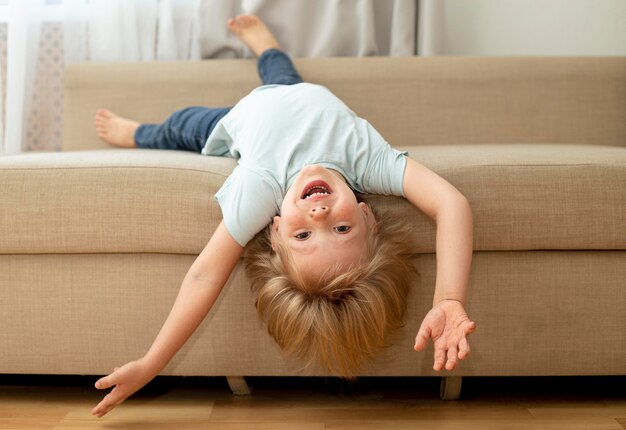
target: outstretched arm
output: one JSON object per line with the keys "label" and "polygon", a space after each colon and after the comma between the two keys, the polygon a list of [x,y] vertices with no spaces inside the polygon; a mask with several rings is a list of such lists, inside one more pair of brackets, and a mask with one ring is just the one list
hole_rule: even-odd
{"label": "outstretched arm", "polygon": [[437,224],[436,246],[437,262],[437,272],[433,308],[426,316],[416,338],[415,350],[422,350],[427,346],[428,340],[432,338],[435,348],[435,357],[434,370],[438,371],[442,369],[453,370],[456,366],[458,359],[463,359],[469,354],[470,348],[466,338],[475,328],[475,323],[471,322],[465,313],[464,306],[472,257],[473,233],[472,211],[466,198],[453,186],[436,174],[412,159],[408,158],[403,184],[405,196],[412,204],[432,218]]}
{"label": "outstretched arm", "polygon": [[92,411],[93,416],[101,417],[120,404],[128,397],[150,381],[162,370],[198,327],[212,307],[242,254],[243,248],[229,235],[222,221],[209,242],[190,268],[185,277],[173,307],[158,335],[146,355],[117,369],[111,374],[97,381],[96,388],[105,389],[116,386]]}

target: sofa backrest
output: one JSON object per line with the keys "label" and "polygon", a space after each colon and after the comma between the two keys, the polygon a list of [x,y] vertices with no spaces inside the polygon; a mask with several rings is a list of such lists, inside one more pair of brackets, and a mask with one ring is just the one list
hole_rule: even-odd
{"label": "sofa backrest", "polygon": [[[626,146],[626,57],[351,57],[340,58],[299,59],[294,62],[305,80],[326,85],[358,114],[371,122],[393,146],[492,143],[575,143]],[[92,118],[97,108],[106,107],[122,115],[144,122],[160,122],[175,110],[191,105],[230,106],[259,84],[254,60],[207,60],[194,62],[94,63],[72,65],[67,69],[65,83],[64,150],[75,150],[107,147],[95,135]]]}

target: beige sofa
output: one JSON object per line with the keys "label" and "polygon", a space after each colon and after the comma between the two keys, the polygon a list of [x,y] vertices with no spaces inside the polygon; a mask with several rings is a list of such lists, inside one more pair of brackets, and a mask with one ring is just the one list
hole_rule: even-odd
{"label": "beige sofa", "polygon": [[[479,326],[471,338],[472,356],[448,377],[444,398],[457,396],[461,376],[574,375],[626,375],[626,58],[443,58],[346,58],[297,60],[304,79],[328,86],[360,115],[370,120],[392,145],[408,149],[411,155],[458,186],[472,204],[475,221],[475,253],[466,310]],[[258,84],[253,60],[221,60],[203,62],[75,65],[66,72],[64,153],[32,153],[0,158],[0,374],[101,374],[146,352],[170,309],[184,274],[221,219],[220,208],[212,197],[235,165],[234,160],[173,151],[111,150],[98,140],[91,125],[95,109],[103,106],[142,121],[161,121],[173,110],[190,105],[226,106],[232,104]],[[246,375],[325,375],[319,368],[307,369],[283,357],[257,318],[244,271],[238,267],[203,325],[163,373],[171,375],[226,375],[234,386]],[[372,203],[391,210],[414,225],[412,240],[420,278],[411,291],[406,323],[391,345],[361,373],[372,376],[434,376],[432,349],[420,354],[412,350],[413,340],[422,318],[431,306],[435,277],[434,223],[401,199],[373,196]]]}

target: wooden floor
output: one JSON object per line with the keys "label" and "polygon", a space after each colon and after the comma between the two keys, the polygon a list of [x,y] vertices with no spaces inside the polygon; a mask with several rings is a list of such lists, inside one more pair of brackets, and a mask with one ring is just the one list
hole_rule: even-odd
{"label": "wooden floor", "polygon": [[552,430],[626,429],[626,377],[546,378],[464,378],[462,400],[445,402],[438,399],[438,378],[366,378],[351,384],[331,378],[249,378],[254,393],[248,397],[233,397],[224,378],[158,378],[141,392],[101,420],[90,417],[89,411],[99,400],[102,394],[91,388],[96,378],[84,377],[44,377],[0,376],[0,429],[167,429],[180,430],[193,429],[254,430],[287,429],[307,430],[338,429],[398,430],[407,429],[531,429]]}

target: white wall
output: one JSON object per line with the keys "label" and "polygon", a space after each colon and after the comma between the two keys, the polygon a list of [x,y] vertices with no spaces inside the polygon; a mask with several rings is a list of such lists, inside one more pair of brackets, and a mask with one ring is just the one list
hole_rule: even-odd
{"label": "white wall", "polygon": [[429,18],[438,23],[438,29],[430,36],[434,39],[430,43],[432,54],[459,55],[626,55],[626,0],[425,0],[425,3],[435,4],[436,15]]}

